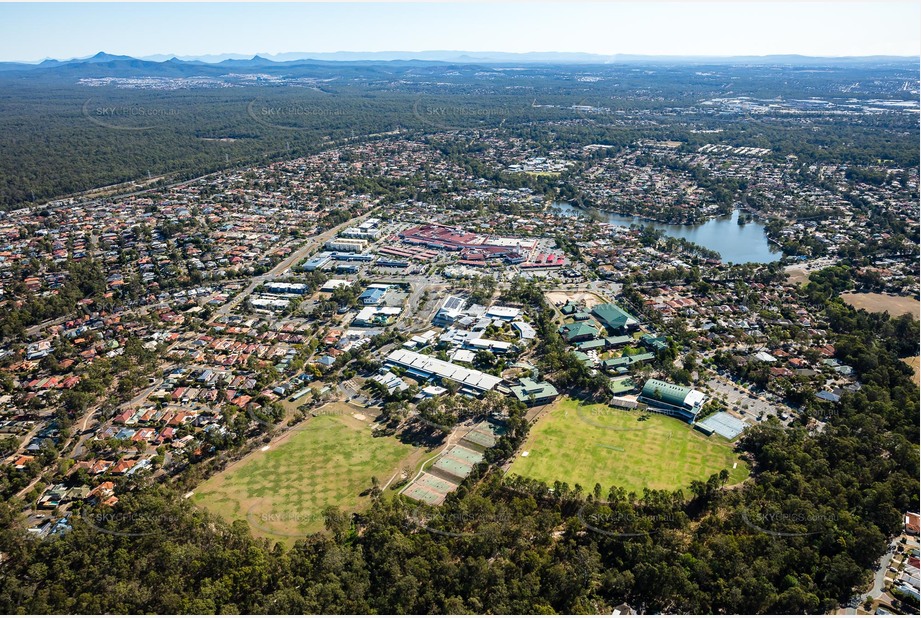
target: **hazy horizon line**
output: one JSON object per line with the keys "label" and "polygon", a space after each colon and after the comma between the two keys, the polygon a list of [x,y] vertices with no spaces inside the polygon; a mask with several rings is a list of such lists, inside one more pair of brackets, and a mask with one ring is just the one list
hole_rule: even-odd
{"label": "hazy horizon line", "polygon": [[[386,54],[401,55],[446,53],[461,54],[496,54],[520,56],[543,54],[567,56],[584,56],[602,58],[625,57],[650,58],[707,58],[718,59],[747,58],[796,57],[821,59],[878,58],[921,59],[921,54],[911,55],[872,53],[835,55],[825,54],[809,54],[797,52],[780,52],[767,54],[745,53],[724,54],[674,53],[655,54],[623,52],[603,53],[580,51],[534,50],[521,52],[517,51],[456,49],[390,50],[343,50],[329,52],[307,51],[289,51],[273,53],[263,52],[252,53],[232,52],[185,54],[160,53],[140,55],[103,51],[88,55],[59,58],[48,56],[35,60],[4,59],[0,62],[26,64],[38,64],[48,61],[67,62],[91,59],[101,54],[112,56],[120,56],[153,62],[166,62],[173,59],[182,60],[194,59],[207,63],[217,63],[229,59],[249,60],[259,58],[274,62],[283,62],[292,60],[273,60],[281,56],[298,55],[306,57],[296,59],[310,59],[309,56],[330,56],[347,54],[358,55],[377,55]],[[201,58],[216,58],[210,62]],[[406,57],[406,61],[417,58]]]}

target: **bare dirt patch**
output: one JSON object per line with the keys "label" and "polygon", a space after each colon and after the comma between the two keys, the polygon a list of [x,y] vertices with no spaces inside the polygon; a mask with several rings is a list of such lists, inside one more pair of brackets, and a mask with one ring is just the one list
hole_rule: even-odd
{"label": "bare dirt patch", "polygon": [[570,292],[556,291],[546,293],[547,298],[554,306],[562,306],[568,301],[583,305],[589,309],[593,306],[607,302],[593,292],[584,292],[574,291]]}
{"label": "bare dirt patch", "polygon": [[858,309],[864,309],[871,313],[887,311],[891,316],[896,317],[909,312],[916,320],[921,314],[921,307],[918,300],[911,297],[897,296],[875,293],[845,293],[840,296],[845,302]]}
{"label": "bare dirt patch", "polygon": [[787,278],[790,283],[796,285],[802,285],[809,281],[809,271],[802,268],[788,268],[786,271]]}

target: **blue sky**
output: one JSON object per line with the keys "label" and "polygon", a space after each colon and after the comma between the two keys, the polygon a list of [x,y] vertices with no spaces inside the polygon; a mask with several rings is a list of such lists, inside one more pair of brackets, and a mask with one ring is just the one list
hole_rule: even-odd
{"label": "blue sky", "polygon": [[260,4],[256,3],[148,4],[114,3],[92,4],[0,4],[0,60],[36,61],[47,57],[67,58],[91,55],[99,51],[137,56],[160,54],[193,55],[236,53],[245,54],[295,52],[459,50],[478,51],[556,51],[672,55],[757,55],[787,53],[830,56],[883,54],[914,55],[921,53],[921,4],[914,2],[682,2],[495,3],[476,2],[424,3]]}

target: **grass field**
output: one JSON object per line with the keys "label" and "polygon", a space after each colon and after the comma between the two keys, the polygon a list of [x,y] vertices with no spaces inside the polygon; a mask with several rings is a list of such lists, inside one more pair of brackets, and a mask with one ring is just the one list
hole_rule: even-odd
{"label": "grass field", "polygon": [[369,498],[358,495],[371,486],[371,477],[376,476],[382,486],[405,465],[413,465],[421,450],[389,437],[374,438],[368,425],[352,417],[344,404],[330,404],[342,408],[339,415],[323,415],[310,419],[265,451],[258,450],[205,482],[196,489],[192,500],[229,521],[245,519],[255,535],[292,542],[297,537],[324,529],[322,512],[327,505],[358,511],[369,503]]}
{"label": "grass field", "polygon": [[893,318],[909,312],[917,321],[921,312],[921,305],[918,300],[911,297],[874,293],[847,293],[840,296],[847,303],[858,309],[864,309],[871,313],[887,311]]}
{"label": "grass field", "polygon": [[528,451],[528,457],[517,456],[509,472],[551,483],[557,480],[573,485],[580,484],[588,493],[599,482],[606,493],[610,487],[616,485],[638,493],[644,488],[673,490],[687,488],[693,480],[704,480],[726,468],[730,474],[729,484],[739,483],[748,476],[748,467],[737,458],[728,442],[716,436],[706,437],[679,420],[652,413],[647,420],[639,421],[641,413],[618,410],[603,404],[581,406],[574,400],[563,398],[556,402],[552,410],[542,417],[532,429],[522,451]]}

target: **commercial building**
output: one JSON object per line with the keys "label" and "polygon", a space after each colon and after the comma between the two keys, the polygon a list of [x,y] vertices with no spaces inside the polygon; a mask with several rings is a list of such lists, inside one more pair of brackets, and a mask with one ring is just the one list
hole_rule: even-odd
{"label": "commercial building", "polygon": [[325,292],[331,292],[336,289],[340,287],[352,285],[349,281],[345,280],[337,279],[331,279],[326,281],[320,289],[320,291]]}
{"label": "commercial building", "polygon": [[387,287],[370,286],[359,295],[358,300],[367,306],[372,305],[377,305],[381,303],[384,295],[387,291]]}
{"label": "commercial building", "polygon": [[502,382],[502,378],[464,367],[442,360],[403,349],[397,349],[390,353],[384,361],[384,366],[389,368],[399,367],[405,370],[407,374],[425,381],[433,379],[451,380],[461,385],[460,392],[476,396],[480,396],[486,392],[492,390]]}
{"label": "commercial building", "polygon": [[537,334],[535,329],[527,323],[522,321],[517,321],[512,323],[513,328],[519,333],[520,340],[531,340],[536,338]]}
{"label": "commercial building", "polygon": [[302,267],[303,271],[311,272],[321,268],[331,261],[332,257],[328,252],[323,252],[317,254],[313,257],[305,262]]}
{"label": "commercial building", "polygon": [[695,420],[707,398],[703,393],[689,387],[675,385],[656,379],[651,379],[646,382],[637,400],[648,405],[651,410],[669,415],[691,423]]}
{"label": "commercial building", "polygon": [[257,309],[280,311],[286,309],[290,306],[290,301],[284,299],[261,296],[256,296],[254,297],[250,297],[249,302],[251,306]]}
{"label": "commercial building", "polygon": [[466,300],[458,296],[448,296],[445,300],[442,305],[433,318],[433,325],[441,327],[445,327],[450,325],[456,320],[463,315],[463,310],[466,304]]}
{"label": "commercial building", "polygon": [[492,352],[498,354],[506,354],[511,350],[512,344],[505,341],[493,340],[482,338],[470,338],[464,344],[465,349],[478,351],[483,350]]}
{"label": "commercial building", "polygon": [[392,259],[378,258],[374,265],[381,267],[398,268],[405,268],[410,264],[406,261]]}
{"label": "commercial building", "polygon": [[495,305],[488,308],[485,315],[490,318],[510,322],[516,320],[521,314],[521,310],[514,307],[508,307]]}
{"label": "commercial building", "polygon": [[374,258],[374,256],[370,254],[356,253],[351,253],[333,252],[330,256],[333,260],[342,261],[371,262]]}
{"label": "commercial building", "polygon": [[436,224],[424,224],[419,226],[408,228],[399,234],[406,244],[422,245],[437,250],[459,251],[463,249],[485,252],[490,258],[501,258],[507,255],[514,256],[520,256],[536,247],[537,239],[529,239],[489,236],[467,232],[459,228]]}
{"label": "commercial building", "polygon": [[370,380],[378,383],[387,389],[388,393],[401,392],[409,388],[409,385],[390,371],[387,371],[371,377]]}
{"label": "commercial building", "polygon": [[340,232],[339,236],[343,238],[366,239],[376,240],[379,236],[379,231],[376,229],[362,229],[355,227],[348,228]]}
{"label": "commercial building", "polygon": [[291,294],[302,295],[309,292],[309,288],[306,284],[296,283],[274,282],[265,283],[265,291],[276,294]]}
{"label": "commercial building", "polygon": [[325,243],[325,248],[335,251],[349,252],[354,253],[360,253],[364,251],[368,244],[366,240],[348,239],[338,239],[331,239]]}
{"label": "commercial building", "polygon": [[360,310],[353,320],[351,324],[356,327],[368,327],[385,326],[401,313],[401,308],[397,307],[387,307],[367,306]]}

